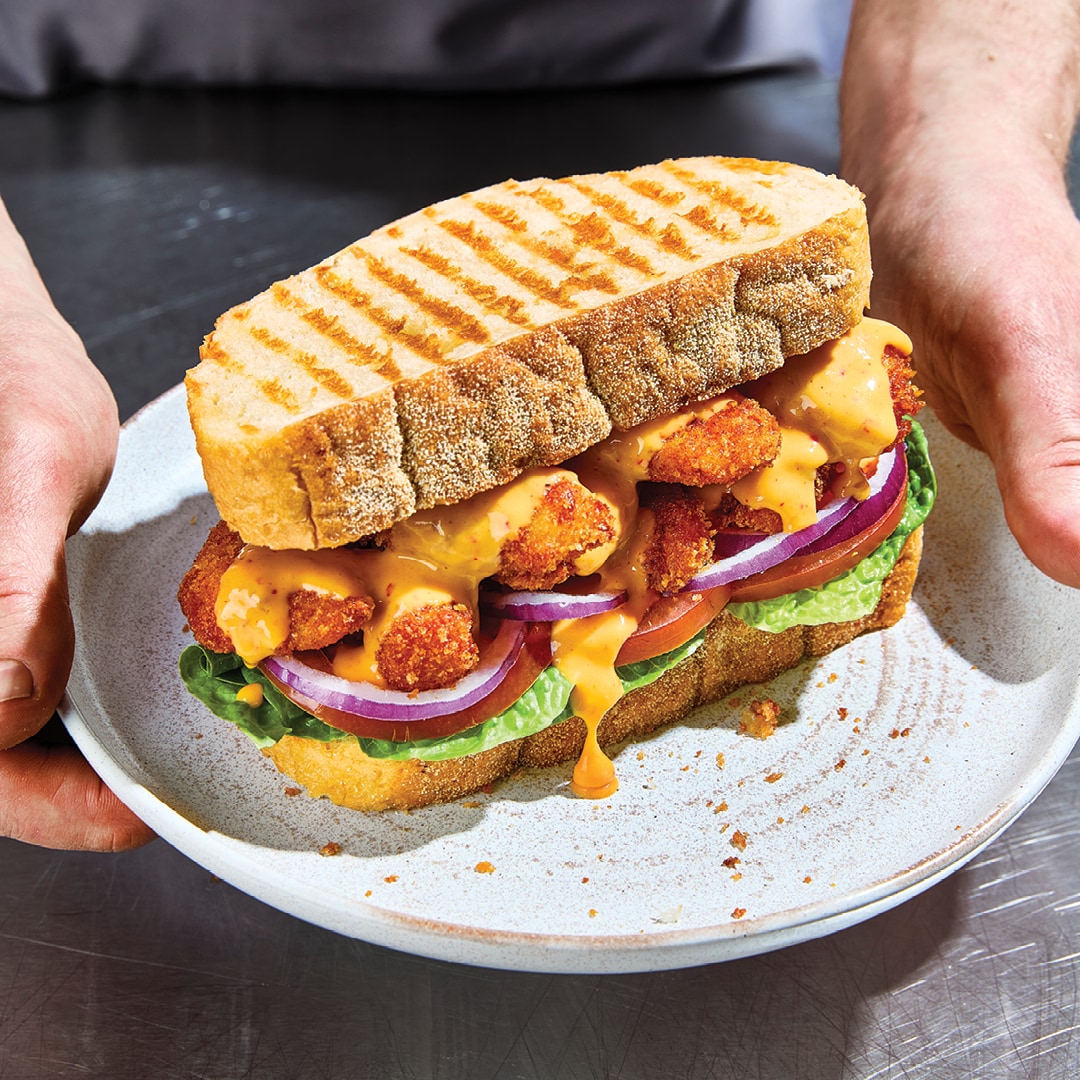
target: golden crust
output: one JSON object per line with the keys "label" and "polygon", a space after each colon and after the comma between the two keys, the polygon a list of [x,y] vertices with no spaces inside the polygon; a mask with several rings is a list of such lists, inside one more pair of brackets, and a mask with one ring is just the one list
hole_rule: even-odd
{"label": "golden crust", "polygon": [[474,639],[472,614],[462,603],[427,604],[404,612],[396,616],[384,634],[376,654],[378,669],[390,689],[408,692],[423,691],[451,686],[475,669],[480,659],[479,649]]}
{"label": "golden crust", "polygon": [[615,539],[615,521],[609,504],[580,484],[564,478],[548,487],[528,522],[503,544],[499,556],[499,568],[494,578],[513,589],[546,590],[565,581],[574,573],[576,561],[584,554]]}
{"label": "golden crust", "polygon": [[698,496],[674,485],[654,486],[645,495],[641,504],[653,513],[654,526],[645,549],[643,561],[649,587],[665,596],[677,593],[704,567],[712,560],[715,531]]}
{"label": "golden crust", "polygon": [[[684,717],[694,707],[716,701],[745,683],[765,681],[811,657],[820,657],[852,641],[858,634],[895,625],[904,613],[916,579],[922,548],[922,528],[910,535],[895,566],[885,582],[877,609],[865,618],[845,623],[792,628],[775,635],[759,631],[723,611],[707,628],[705,641],[695,654],[650,685],[628,693],[602,719],[597,736],[602,747],[640,737]],[[362,810],[407,809],[451,800],[475,791],[522,768],[557,765],[577,759],[585,738],[584,724],[575,717],[536,734],[462,759],[437,762],[388,762],[367,757],[353,739],[325,744],[288,735],[263,753],[283,772],[305,786],[312,797],[327,797],[341,805]]]}
{"label": "golden crust", "polygon": [[714,484],[729,486],[756,468],[773,462],[780,451],[781,439],[779,421],[756,401],[745,399],[736,401],[703,420],[693,420],[685,427],[669,436],[649,462],[649,477],[654,481],[701,487]]}

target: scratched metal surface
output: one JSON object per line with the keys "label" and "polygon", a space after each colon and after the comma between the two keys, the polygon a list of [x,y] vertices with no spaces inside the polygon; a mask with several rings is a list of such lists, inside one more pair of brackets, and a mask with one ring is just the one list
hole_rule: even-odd
{"label": "scratched metal surface", "polygon": [[[1077,751],[1021,820],[962,871],[899,908],[832,937],[751,959],[679,972],[603,977],[531,975],[466,968],[410,957],[332,935],[269,908],[220,882],[162,843],[121,856],[55,853],[0,840],[0,1080],[65,1077],[336,1078],[754,1078],[758,1080],[949,1080],[954,1077],[1071,1080],[1080,1075],[1077,962],[1080,958],[1080,756]],[[530,97],[436,99],[315,94],[95,93],[36,106],[0,104],[0,188],[54,295],[111,381],[125,417],[179,379],[216,314],[276,277],[314,261],[385,220],[437,198],[504,177],[609,168],[676,154],[717,152],[786,157],[829,169],[835,162],[834,87],[802,76],[773,77],[732,83]]]}

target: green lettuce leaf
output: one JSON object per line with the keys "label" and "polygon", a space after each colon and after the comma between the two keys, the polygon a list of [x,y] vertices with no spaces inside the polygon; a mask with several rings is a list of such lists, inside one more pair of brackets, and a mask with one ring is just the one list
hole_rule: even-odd
{"label": "green lettuce leaf", "polygon": [[[271,746],[288,733],[323,741],[331,741],[348,735],[315,718],[285,697],[260,670],[248,668],[236,654],[219,654],[195,644],[183,650],[179,662],[180,674],[190,692],[207,706],[214,714],[235,724],[261,748]],[[256,707],[237,700],[235,695],[246,683],[259,683],[263,689],[263,703]]]}
{"label": "green lettuce leaf", "polygon": [[766,601],[728,604],[725,610],[754,628],[777,633],[796,625],[814,625],[858,619],[871,613],[879,602],[883,583],[898,559],[906,539],[928,517],[936,495],[936,482],[929,456],[925,434],[919,423],[914,423],[906,442],[908,465],[908,493],[905,511],[895,531],[873,552],[855,567],[824,585],[807,589]]}
{"label": "green lettuce leaf", "polygon": [[624,694],[654,682],[668,670],[697,651],[705,639],[705,631],[702,630],[692,638],[668,653],[617,668],[616,672],[622,684]]}
{"label": "green lettuce leaf", "polygon": [[572,715],[568,703],[572,685],[555,667],[549,666],[538,677],[528,691],[506,711],[464,731],[439,739],[427,739],[403,743],[363,738],[358,739],[361,748],[368,756],[389,760],[442,760],[466,756],[536,733]]}

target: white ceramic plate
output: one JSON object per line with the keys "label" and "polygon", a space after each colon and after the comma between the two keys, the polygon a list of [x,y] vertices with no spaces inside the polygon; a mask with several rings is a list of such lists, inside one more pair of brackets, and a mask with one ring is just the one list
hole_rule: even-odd
{"label": "white ceramic plate", "polygon": [[[474,798],[410,813],[362,814],[286,793],[288,783],[236,729],[189,698],[177,675],[176,658],[189,639],[174,598],[177,584],[217,516],[205,491],[179,387],[140,412],[123,431],[117,470],[102,504],[70,548],[70,579],[79,643],[63,715],[81,749],[120,797],[169,842],[211,871],[271,905],[349,936],[446,960],[506,968],[599,973],[685,967],[756,953],[823,935],[887,909],[957,869],[1002,830],[1047,784],[1080,733],[1080,594],[1052,583],[1025,563],[1004,526],[987,463],[927,422],[941,486],[915,600],[900,628],[862,638],[816,665],[805,664],[767,687],[789,721],[764,742],[737,734],[740,707],[729,699],[617,754],[621,790],[606,802],[579,801],[567,792],[569,767],[528,772]],[[336,858],[318,854],[330,840],[341,846]],[[731,846],[736,830],[748,837],[744,851]],[[734,694],[743,704],[761,691]]]}

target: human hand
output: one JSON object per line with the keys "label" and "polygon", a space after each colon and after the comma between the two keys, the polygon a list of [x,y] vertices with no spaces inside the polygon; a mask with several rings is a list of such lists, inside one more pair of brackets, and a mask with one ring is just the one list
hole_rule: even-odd
{"label": "human hand", "polygon": [[65,578],[64,539],[82,523],[103,491],[112,467],[118,433],[116,408],[105,380],[89,360],[77,335],[54,308],[20,239],[0,203],[0,477],[0,723],[0,835],[50,847],[119,850],[143,843],[154,835],[106,787],[75,748],[28,741],[49,720],[63,692],[71,664],[74,638]]}
{"label": "human hand", "polygon": [[1080,588],[1080,229],[1056,161],[1029,146],[1012,154],[998,144],[983,157],[969,146],[959,155],[944,144],[900,164],[869,200],[874,260],[873,313],[902,325],[914,339],[917,381],[949,431],[987,453],[993,462],[1008,525],[1031,562],[1056,580]]}
{"label": "human hand", "polygon": [[875,272],[871,295],[874,314],[898,322],[913,338],[918,382],[949,430],[987,453],[993,462],[1008,524],[1029,559],[1047,575],[1080,588],[1080,258],[1080,227],[1069,201],[1062,173],[1080,106],[1080,11],[1071,0],[988,6],[976,0],[855,0],[841,89],[842,174],[866,192]]}

